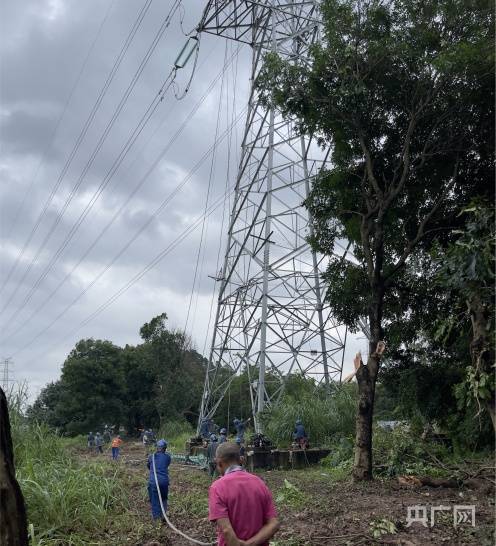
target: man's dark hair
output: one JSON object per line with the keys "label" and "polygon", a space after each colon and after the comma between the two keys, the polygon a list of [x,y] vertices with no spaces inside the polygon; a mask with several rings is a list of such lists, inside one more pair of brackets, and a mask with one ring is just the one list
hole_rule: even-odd
{"label": "man's dark hair", "polygon": [[216,458],[221,460],[226,463],[231,463],[235,464],[240,462],[240,453],[239,446],[234,443],[225,442],[218,446],[215,454]]}

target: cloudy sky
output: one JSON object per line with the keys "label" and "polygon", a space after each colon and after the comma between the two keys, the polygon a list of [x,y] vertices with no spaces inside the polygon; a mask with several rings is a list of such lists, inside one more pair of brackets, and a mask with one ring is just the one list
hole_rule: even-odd
{"label": "cloudy sky", "polygon": [[[108,339],[119,345],[139,343],[139,326],[165,310],[173,327],[184,328],[201,234],[201,225],[104,310],[101,306],[145,268],[203,212],[211,172],[210,204],[223,198],[228,175],[231,184],[237,163],[243,118],[231,129],[247,100],[250,53],[246,47],[234,55],[236,45],[208,35],[202,37],[197,69],[187,96],[178,102],[172,88],[164,92],[164,100],[153,102],[186,40],[185,34],[199,22],[204,2],[189,0],[175,14],[144,66],[140,66],[171,8],[172,2],[152,1],[147,10],[145,0],[1,0],[0,132],[1,252],[0,303],[1,357],[13,356],[13,378],[28,381],[32,397],[45,383],[58,378],[63,360],[79,338],[88,337]],[[226,220],[221,211],[229,207],[228,200],[205,223],[199,273],[187,330],[199,352],[208,344],[207,326],[215,283],[208,275],[214,275]],[[182,92],[191,72],[189,64],[177,77],[176,93]],[[354,338],[347,349],[348,369],[352,353],[364,342]],[[214,156],[209,153],[217,132],[221,139]],[[126,40],[141,11],[142,18],[130,40]],[[219,76],[226,59],[230,61],[223,78]],[[147,111],[151,114],[146,124],[139,124]],[[139,77],[130,89],[138,69]]]}

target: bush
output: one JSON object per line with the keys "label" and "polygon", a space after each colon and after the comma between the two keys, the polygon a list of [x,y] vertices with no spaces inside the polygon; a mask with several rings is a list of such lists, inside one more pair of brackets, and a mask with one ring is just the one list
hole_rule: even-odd
{"label": "bush", "polygon": [[286,395],[280,404],[266,412],[263,417],[264,429],[266,434],[275,444],[284,447],[291,443],[296,420],[301,418],[312,445],[327,445],[339,443],[343,438],[349,438],[354,436],[355,428],[356,400],[356,385],[344,385],[335,389],[331,396],[321,393],[305,393],[298,397]]}
{"label": "bush", "polygon": [[163,438],[167,440],[169,451],[178,452],[178,451],[183,452],[185,449],[185,444],[191,437],[195,435],[195,431],[192,427],[189,422],[185,420],[179,421],[171,421],[162,426],[159,430],[157,439]]}
{"label": "bush", "polygon": [[392,431],[387,431],[377,427],[374,431],[374,442],[373,446],[374,456],[374,463],[378,472],[389,476],[404,474],[427,474],[433,476],[442,476],[447,472],[434,463],[436,459],[444,461],[451,459],[452,455],[449,448],[442,444],[426,441],[422,441],[419,435],[405,426],[399,426]]}

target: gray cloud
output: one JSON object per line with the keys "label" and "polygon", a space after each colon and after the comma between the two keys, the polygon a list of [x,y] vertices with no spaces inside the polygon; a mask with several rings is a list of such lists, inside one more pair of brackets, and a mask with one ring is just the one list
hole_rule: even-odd
{"label": "gray cloud", "polygon": [[[71,192],[167,11],[171,3],[153,2],[50,206],[16,270],[0,295],[2,307],[21,282],[18,292],[0,318],[0,327],[8,326],[0,351],[3,356],[16,353],[40,333],[66,308],[148,220],[159,205],[187,175],[213,143],[220,95],[220,81],[125,209],[76,270],[39,312],[33,312],[47,299],[92,244],[171,139],[224,63],[225,41],[208,35],[203,37],[198,68],[189,95],[178,103],[169,92],[62,255],[11,325],[5,322],[18,310],[34,284],[61,245],[110,168],[134,128],[155,96],[185,40],[176,18],[157,47],[104,144],[40,257],[22,282],[23,275]],[[61,172],[142,3],[128,0],[114,2],[52,142],[52,134],[109,5],[109,1],[9,0],[2,4],[0,50],[0,144],[3,156],[0,165],[1,232],[0,263],[3,284]],[[167,311],[172,327],[184,327],[200,236],[199,229],[102,314],[73,334],[78,325],[179,235],[203,211],[211,165],[209,156],[188,182],[104,276],[66,314],[29,347],[15,356],[16,379],[28,379],[34,394],[43,384],[58,377],[63,360],[78,339],[84,337],[107,338],[119,344],[139,342],[139,327],[155,315]],[[214,281],[207,276],[216,272],[218,249],[222,242],[221,209],[208,219],[198,300],[191,335],[199,351],[204,346]],[[228,163],[228,139],[218,147],[212,181],[211,202],[224,193]],[[239,54],[236,93],[236,111],[243,108],[248,94],[249,52],[246,48]],[[227,70],[224,92],[229,87],[229,105],[224,97],[221,107],[220,132],[228,126],[227,111],[232,109],[234,69]],[[186,2],[184,28],[193,28],[201,17],[203,2]],[[230,173],[233,181],[241,136],[243,119],[232,133]],[[7,239],[28,188],[25,207]],[[179,84],[184,86],[188,72],[179,75]],[[229,56],[236,44],[228,44]]]}

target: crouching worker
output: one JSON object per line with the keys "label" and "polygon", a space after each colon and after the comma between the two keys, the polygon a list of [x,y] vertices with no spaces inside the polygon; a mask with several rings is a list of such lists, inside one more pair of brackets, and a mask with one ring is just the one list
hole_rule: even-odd
{"label": "crouching worker", "polygon": [[[150,471],[149,475],[148,488],[149,497],[153,519],[163,519],[163,516],[160,504],[159,495],[159,491],[165,511],[167,508],[167,503],[169,482],[168,469],[171,462],[171,457],[166,451],[167,447],[167,443],[164,439],[160,439],[156,444],[156,452],[149,456],[147,464]],[[156,471],[156,479],[155,480],[155,473]]]}
{"label": "crouching worker", "polygon": [[218,446],[216,453],[217,469],[222,477],[212,483],[209,490],[209,520],[215,522],[217,526],[218,538],[217,545],[222,546],[242,546],[255,545],[268,546],[270,540],[278,530],[279,524],[271,493],[265,483],[258,477],[245,471],[240,464],[239,447],[235,444],[226,442]]}

